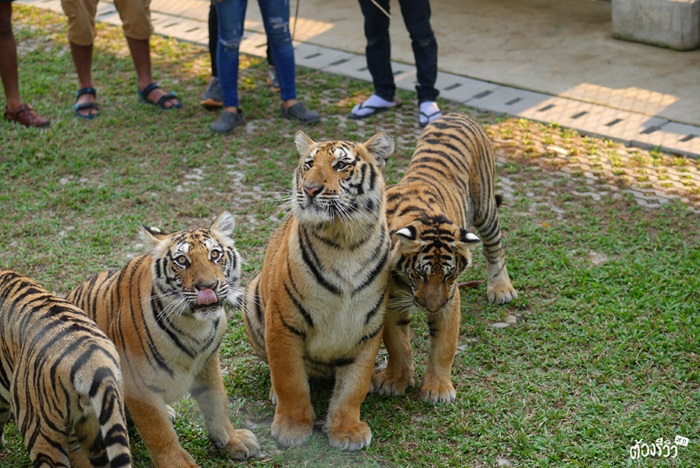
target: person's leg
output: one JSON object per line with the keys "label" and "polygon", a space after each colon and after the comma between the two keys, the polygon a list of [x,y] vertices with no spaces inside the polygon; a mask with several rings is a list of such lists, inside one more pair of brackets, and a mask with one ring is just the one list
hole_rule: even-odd
{"label": "person's leg", "polygon": [[[368,68],[373,80],[374,93],[386,101],[393,101],[396,88],[391,63],[391,46],[389,33],[390,19],[372,0],[358,0],[364,17],[364,33],[367,40],[366,53]],[[389,0],[375,0],[383,9],[389,12]]]}
{"label": "person's leg", "polygon": [[213,0],[210,5],[208,19],[208,31],[209,35],[208,46],[211,64],[211,74],[214,78],[218,77],[217,60],[216,54],[218,41],[218,19],[215,5]]}
{"label": "person's leg", "polygon": [[296,76],[294,52],[289,26],[289,0],[258,0],[267,37],[272,63],[274,63],[280,84],[280,97],[287,108],[296,103]]}
{"label": "person's leg", "polygon": [[437,75],[438,45],[430,23],[431,10],[429,0],[400,0],[400,5],[405,25],[410,35],[417,71],[417,82],[416,90],[419,103],[436,100],[439,94],[435,86]]}
{"label": "person's leg", "polygon": [[[153,82],[151,57],[150,52],[150,38],[153,32],[150,13],[150,0],[115,0],[114,4],[119,14],[123,24],[123,31],[126,39],[137,76],[138,90],[143,99],[155,104],[160,102],[161,108],[168,109],[181,107],[181,102],[171,93],[167,93],[156,85],[149,87]],[[149,86],[148,92],[142,92]],[[167,98],[161,101],[163,97]]]}
{"label": "person's leg", "polygon": [[211,79],[205,91],[200,99],[200,104],[209,109],[220,107],[222,106],[222,97],[218,74],[216,52],[218,41],[218,18],[214,1],[210,2],[208,18],[208,32],[209,34],[208,47],[211,65]]}
{"label": "person's leg", "polygon": [[99,112],[95,103],[96,95],[95,86],[91,74],[93,47],[95,32],[95,17],[97,9],[97,0],[61,0],[62,8],[68,20],[67,34],[72,57],[79,83],[78,87],[79,91],[76,100],[76,115],[87,118],[93,118]]}
{"label": "person's leg", "polygon": [[243,38],[245,13],[247,8],[247,0],[217,0],[215,3],[217,11],[218,25],[217,52],[217,66],[223,97],[224,111],[238,112],[239,100],[237,87],[239,66],[239,53],[240,43]]}
{"label": "person's leg", "polygon": [[0,73],[3,85],[6,101],[6,109],[16,109],[22,105],[19,89],[18,66],[16,41],[13,33],[12,24],[12,3],[0,3],[0,51]]}
{"label": "person's leg", "polygon": [[226,133],[231,131],[242,122],[242,111],[239,106],[239,100],[237,86],[238,82],[239,54],[240,43],[243,37],[245,13],[247,8],[247,0],[216,0],[215,5],[217,10],[218,26],[217,49],[216,54],[219,83],[222,90],[223,110],[217,121],[210,126],[211,130],[218,133]]}
{"label": "person's leg", "polygon": [[23,103],[20,97],[17,52],[17,47],[12,28],[12,4],[3,2],[0,6],[0,52],[0,75],[6,99],[4,116],[5,120],[15,121],[29,127],[45,127],[50,125],[50,120],[37,114],[31,107]]}
{"label": "person's leg", "polygon": [[[95,88],[91,74],[93,48],[93,44],[82,46],[70,41],[70,47],[72,56],[79,82],[79,89]],[[98,111],[97,107],[93,107],[97,96],[91,93],[84,93],[77,97],[76,103],[77,107],[75,112],[79,115],[87,118],[97,115]]]}
{"label": "person's leg", "polygon": [[307,109],[303,103],[297,100],[296,87],[296,72],[294,54],[294,50],[289,27],[289,0],[258,0],[272,58],[279,79],[281,104],[280,115],[284,118],[297,120],[303,123],[311,124],[320,121],[320,116],[317,112]]}

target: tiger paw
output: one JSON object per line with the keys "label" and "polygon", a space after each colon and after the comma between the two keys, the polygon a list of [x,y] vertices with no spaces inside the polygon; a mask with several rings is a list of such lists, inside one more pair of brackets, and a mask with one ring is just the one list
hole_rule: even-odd
{"label": "tiger paw", "polygon": [[255,435],[250,431],[246,429],[239,430],[234,430],[229,433],[230,439],[224,447],[220,448],[236,460],[244,460],[246,459],[260,456],[260,445]]}
{"label": "tiger paw", "polygon": [[450,403],[456,401],[456,392],[452,384],[449,379],[446,380],[435,377],[431,377],[428,373],[426,376],[421,387],[420,395],[423,400],[433,403]]}
{"label": "tiger paw", "polygon": [[412,377],[402,375],[396,376],[387,369],[386,369],[373,376],[370,391],[382,395],[387,395],[394,396],[403,395],[409,385],[413,385],[414,381]]}
{"label": "tiger paw", "polygon": [[324,428],[328,435],[330,446],[342,450],[352,451],[359,450],[369,445],[372,439],[372,434],[368,425],[362,421],[358,421],[354,424],[348,425],[342,425],[332,428]]}
{"label": "tiger paw", "polygon": [[312,433],[313,429],[313,417],[297,420],[293,418],[281,415],[277,412],[271,427],[271,432],[274,439],[284,448],[290,448],[302,445],[306,442]]}
{"label": "tiger paw", "polygon": [[516,290],[509,283],[501,286],[497,286],[499,285],[488,287],[487,292],[487,296],[490,303],[504,304],[513,300],[517,298],[518,294]]}

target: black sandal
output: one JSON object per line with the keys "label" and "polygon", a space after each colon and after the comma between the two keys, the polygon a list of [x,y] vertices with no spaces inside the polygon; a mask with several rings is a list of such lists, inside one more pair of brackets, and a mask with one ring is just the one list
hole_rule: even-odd
{"label": "black sandal", "polygon": [[[170,92],[165,94],[159,98],[157,102],[152,101],[148,99],[148,95],[153,91],[161,87],[155,82],[148,85],[142,90],[137,89],[137,92],[141,101],[150,105],[155,105],[159,106],[162,110],[166,110],[177,109],[182,107],[182,102],[179,100],[174,92]],[[177,103],[169,107],[165,105],[168,101],[177,100]]]}
{"label": "black sandal", "polygon": [[[96,102],[88,102],[80,104],[77,103],[78,99],[82,96],[86,94],[92,95],[96,99],[97,92],[94,88],[90,87],[80,88],[76,93],[76,104],[73,106],[76,117],[85,119],[89,120],[93,119],[99,115],[99,108]],[[94,109],[96,113],[82,114],[80,112],[81,110],[85,110],[88,109]]]}

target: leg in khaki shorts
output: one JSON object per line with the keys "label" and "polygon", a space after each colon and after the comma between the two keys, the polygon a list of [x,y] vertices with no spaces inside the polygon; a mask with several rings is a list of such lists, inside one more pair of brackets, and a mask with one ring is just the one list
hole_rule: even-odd
{"label": "leg in khaki shorts", "polygon": [[[115,0],[114,4],[118,11],[123,24],[123,30],[136,71],[138,84],[138,95],[144,102],[156,105],[165,110],[179,108],[182,104],[173,93],[166,93],[153,82],[150,54],[150,39],[153,29],[150,19],[150,0]],[[78,77],[79,87],[76,97],[75,110],[76,116],[91,119],[97,116],[96,91],[91,75],[93,48],[95,34],[95,18],[98,0],[61,0],[62,7],[68,19],[68,36],[72,55]]]}

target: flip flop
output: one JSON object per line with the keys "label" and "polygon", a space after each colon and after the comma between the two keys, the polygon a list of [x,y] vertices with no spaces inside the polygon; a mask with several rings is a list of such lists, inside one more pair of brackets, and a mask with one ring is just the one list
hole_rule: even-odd
{"label": "flip flop", "polygon": [[357,110],[359,111],[365,109],[369,109],[370,111],[369,113],[360,115],[361,114],[356,114],[351,111],[349,118],[354,120],[358,120],[367,118],[371,116],[375,115],[393,108],[399,107],[398,102],[391,106],[386,107],[382,106],[376,106],[366,105],[363,101],[359,106]]}
{"label": "flip flop", "polygon": [[441,117],[443,113],[439,110],[429,115],[423,112],[420,112],[419,121],[419,123],[422,128],[426,126],[431,122]]}
{"label": "flip flop", "polygon": [[[99,108],[96,102],[89,102],[78,104],[77,101],[80,97],[86,94],[92,95],[95,99],[97,92],[93,87],[80,88],[76,93],[76,104],[73,106],[76,117],[81,118],[88,120],[92,120],[99,115]],[[86,109],[93,109],[97,112],[85,115],[79,112]]]}
{"label": "flip flop", "polygon": [[[170,92],[163,95],[155,102],[152,101],[147,98],[150,93],[156,89],[161,87],[155,82],[148,85],[142,90],[137,89],[137,92],[140,99],[143,102],[150,105],[155,105],[159,106],[162,110],[166,110],[178,109],[182,107],[182,101],[181,103],[174,92]],[[164,105],[171,100],[178,100],[177,103],[169,107]]]}

